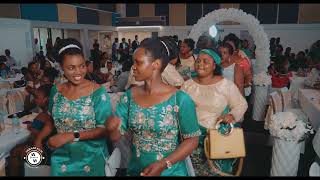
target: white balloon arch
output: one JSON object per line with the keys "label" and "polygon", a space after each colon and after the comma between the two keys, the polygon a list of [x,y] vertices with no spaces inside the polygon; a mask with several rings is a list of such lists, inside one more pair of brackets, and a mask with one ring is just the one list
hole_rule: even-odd
{"label": "white balloon arch", "polygon": [[204,32],[208,31],[211,26],[223,21],[231,21],[238,22],[243,25],[247,27],[249,33],[252,37],[256,46],[255,54],[256,54],[255,70],[255,74],[265,74],[270,63],[270,58],[269,41],[268,37],[260,23],[255,17],[250,14],[248,14],[240,9],[231,8],[225,9],[219,9],[214,11],[199,19],[197,23],[193,25],[193,26],[188,38],[192,38],[195,42]]}

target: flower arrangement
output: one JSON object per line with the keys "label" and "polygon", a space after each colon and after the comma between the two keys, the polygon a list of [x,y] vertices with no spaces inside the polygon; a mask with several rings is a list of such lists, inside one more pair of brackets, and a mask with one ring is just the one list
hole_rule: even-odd
{"label": "flower arrangement", "polygon": [[265,72],[260,72],[259,74],[255,75],[254,74],[253,82],[254,80],[254,85],[261,86],[267,86],[272,84],[271,77],[272,76],[270,76]]}
{"label": "flower arrangement", "polygon": [[269,129],[271,135],[280,139],[288,141],[300,141],[304,139],[306,134],[309,133],[313,134],[313,130],[311,126],[307,123],[303,121],[297,119],[297,117],[294,113],[290,112],[279,112],[271,116],[271,120]]}

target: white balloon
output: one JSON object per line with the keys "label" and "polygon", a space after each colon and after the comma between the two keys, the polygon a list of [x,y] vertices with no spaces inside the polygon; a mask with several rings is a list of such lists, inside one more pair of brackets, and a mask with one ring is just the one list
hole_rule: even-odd
{"label": "white balloon", "polygon": [[215,36],[216,38],[217,33],[217,29],[215,25],[213,25],[209,28],[209,32],[210,36],[214,38]]}

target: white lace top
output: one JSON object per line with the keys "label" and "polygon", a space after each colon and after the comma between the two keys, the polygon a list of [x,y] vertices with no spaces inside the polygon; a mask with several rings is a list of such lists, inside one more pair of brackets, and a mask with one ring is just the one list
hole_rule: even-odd
{"label": "white lace top", "polygon": [[191,96],[196,105],[196,111],[198,120],[200,125],[206,128],[214,128],[215,126],[216,120],[221,114],[224,110],[227,105],[229,106],[231,111],[228,113],[232,114],[237,122],[241,121],[244,114],[248,106],[246,101],[239,91],[236,85],[231,81],[225,78],[220,81],[214,84],[208,85],[201,85],[191,79],[185,82],[181,89],[187,93]]}
{"label": "white lace top", "polygon": [[184,59],[180,57],[181,65],[184,66],[190,67],[190,70],[193,71],[194,71],[194,64],[197,57],[198,56],[194,55],[192,56],[188,57],[190,58]]}

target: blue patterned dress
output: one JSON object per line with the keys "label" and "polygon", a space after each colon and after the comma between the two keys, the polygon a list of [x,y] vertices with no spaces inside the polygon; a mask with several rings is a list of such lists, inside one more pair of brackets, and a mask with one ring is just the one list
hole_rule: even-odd
{"label": "blue patterned dress", "polygon": [[[143,169],[153,163],[166,157],[176,150],[179,144],[179,127],[184,138],[199,136],[201,134],[199,127],[195,110],[195,106],[190,96],[179,90],[167,100],[147,108],[144,108],[135,103],[132,97],[131,90],[127,90],[122,96],[119,103],[116,108],[116,114],[121,120],[120,132],[123,134],[130,129],[133,135],[132,157],[128,166],[128,175],[139,176]],[[188,174],[184,160],[174,164],[171,169],[167,169],[162,172],[160,176],[187,176]]]}
{"label": "blue patterned dress", "polygon": [[[96,90],[90,96],[83,96],[75,100],[69,100],[60,93],[55,84],[51,91],[49,107],[49,112],[51,112],[57,132],[59,133],[79,131],[79,132],[94,129],[98,127],[104,127],[104,123],[112,113],[110,98],[106,90],[103,86]],[[105,161],[104,156],[108,157],[107,152],[106,142],[105,138],[81,141],[66,144],[61,147],[54,150],[51,157],[51,175],[56,176],[105,176]]]}

